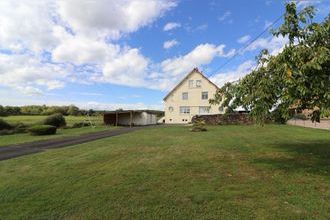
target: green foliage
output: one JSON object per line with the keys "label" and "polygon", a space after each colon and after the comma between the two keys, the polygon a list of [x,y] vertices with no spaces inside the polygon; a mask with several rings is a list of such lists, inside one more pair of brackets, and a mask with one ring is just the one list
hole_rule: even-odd
{"label": "green foliage", "polygon": [[85,121],[81,122],[78,122],[73,124],[72,127],[73,128],[77,128],[91,126],[91,124],[89,122]]}
{"label": "green foliage", "polygon": [[29,128],[29,133],[30,131],[31,135],[49,135],[56,134],[56,130],[57,130],[56,126],[46,125],[35,125]]}
{"label": "green foliage", "polygon": [[321,116],[320,114],[321,118],[330,118],[330,108],[326,109],[322,109],[321,112]]}
{"label": "green foliage", "polygon": [[27,132],[28,128],[28,126],[22,123],[17,123],[19,124],[15,124],[14,127],[14,133],[23,133]]}
{"label": "green foliage", "polygon": [[16,115],[17,115],[21,114],[21,110],[20,107],[10,106],[6,106],[4,107],[0,105],[0,116]]}
{"label": "green foliage", "polygon": [[0,136],[5,135],[11,135],[15,133],[15,131],[14,130],[6,129],[2,129],[4,130],[0,130]]}
{"label": "green foliage", "polygon": [[47,117],[43,122],[44,125],[51,125],[57,127],[57,128],[66,126],[66,122],[64,116],[62,114],[58,113],[52,115]]}
{"label": "green foliage", "polygon": [[0,119],[0,130],[8,130],[12,129],[12,127],[9,123],[2,119]]}
{"label": "green foliage", "polygon": [[57,113],[60,113],[64,115],[74,115],[72,116],[82,115],[86,114],[86,111],[82,110],[81,110],[77,107],[73,105],[67,106],[56,106],[36,105],[32,105],[19,107],[15,106],[1,106],[0,104],[0,116],[19,115],[49,115]]}
{"label": "green foliage", "polygon": [[284,113],[288,112],[284,109],[280,108],[277,108],[273,111],[272,111],[270,115],[271,115],[271,120],[278,124],[285,124],[289,118],[289,115],[284,115],[283,111]]}
{"label": "green foliage", "polygon": [[14,124],[10,124],[4,120],[2,119],[0,119],[0,134],[2,135],[18,133],[22,133],[26,132],[27,126],[22,123]]}
{"label": "green foliage", "polygon": [[270,55],[267,50],[263,50],[257,58],[258,65],[253,71],[244,77],[237,83],[228,83],[218,91],[211,103],[220,103],[229,109],[233,109],[238,106],[242,106],[250,110],[250,113],[257,123],[263,124],[275,108],[276,112],[274,114],[279,121],[285,120],[289,114],[289,109],[293,107],[298,110],[309,109],[314,110],[311,120],[319,122],[321,110],[330,108],[330,20],[328,16],[323,23],[312,23],[312,19],[314,15],[314,11],[312,7],[308,7],[297,13],[295,3],[288,3],[286,7],[285,22],[278,30],[274,31],[275,36],[281,35],[289,38],[289,44],[284,47],[283,51],[276,55]]}
{"label": "green foliage", "polygon": [[191,131],[196,132],[208,131],[207,130],[205,127],[205,121],[201,119],[197,119],[193,124],[193,126],[191,130]]}
{"label": "green foliage", "polygon": [[67,114],[68,115],[76,116],[79,115],[79,108],[73,105],[71,105],[68,107]]}

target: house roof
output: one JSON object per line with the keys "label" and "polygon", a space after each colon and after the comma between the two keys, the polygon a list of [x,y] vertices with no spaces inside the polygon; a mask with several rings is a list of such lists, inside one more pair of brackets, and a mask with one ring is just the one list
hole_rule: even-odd
{"label": "house roof", "polygon": [[198,73],[205,79],[210,83],[216,87],[218,90],[219,88],[219,87],[207,78],[203,73],[199,71],[197,67],[195,68],[182,79],[170,92],[165,96],[163,100],[165,101],[174,91],[188,79],[190,75],[191,75],[196,72]]}

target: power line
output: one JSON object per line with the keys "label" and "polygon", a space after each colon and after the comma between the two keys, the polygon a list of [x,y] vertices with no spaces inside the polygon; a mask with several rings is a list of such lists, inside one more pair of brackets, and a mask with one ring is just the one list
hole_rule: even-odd
{"label": "power line", "polygon": [[209,77],[215,74],[216,73],[225,66],[229,63],[239,55],[241,51],[243,51],[247,48],[253,43],[261,37],[265,32],[270,30],[270,28],[274,26],[284,15],[283,13],[281,16],[280,16],[276,19],[269,25],[249,43],[240,48],[237,53],[236,53],[224,63],[217,68]]}

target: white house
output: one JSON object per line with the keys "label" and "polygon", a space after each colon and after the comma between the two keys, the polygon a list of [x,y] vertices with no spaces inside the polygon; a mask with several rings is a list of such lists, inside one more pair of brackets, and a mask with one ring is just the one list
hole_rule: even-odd
{"label": "white house", "polygon": [[196,68],[195,68],[171,91],[168,94],[164,99],[165,105],[165,123],[171,123],[175,124],[182,123],[189,123],[194,115],[217,114],[221,114],[225,111],[218,105],[209,105],[209,99],[213,98],[215,93],[219,88],[205,76]]}

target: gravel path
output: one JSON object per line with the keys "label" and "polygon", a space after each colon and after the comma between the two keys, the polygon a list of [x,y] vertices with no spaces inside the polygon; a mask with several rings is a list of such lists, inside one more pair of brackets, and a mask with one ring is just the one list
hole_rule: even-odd
{"label": "gravel path", "polygon": [[131,132],[145,128],[143,127],[135,127],[129,128],[121,128],[113,130],[96,132],[73,137],[59,138],[55,139],[38,141],[19,144],[0,147],[0,161],[9,159],[21,156],[35,153],[42,152],[48,149],[59,148],[70,146],[74,145],[88,142],[103,138],[111,137]]}

